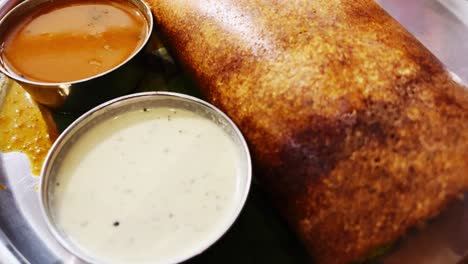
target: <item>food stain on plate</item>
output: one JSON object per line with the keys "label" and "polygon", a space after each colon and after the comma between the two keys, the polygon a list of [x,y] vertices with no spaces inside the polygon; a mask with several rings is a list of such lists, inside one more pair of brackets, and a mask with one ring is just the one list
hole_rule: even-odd
{"label": "food stain on plate", "polygon": [[39,175],[43,162],[51,146],[58,135],[58,131],[50,113],[48,110],[38,105],[32,100],[27,92],[17,83],[11,81],[11,85],[5,84],[0,87],[0,94],[5,94],[4,102],[0,110],[0,152],[12,152],[17,151],[25,153],[29,158],[33,175]]}
{"label": "food stain on plate", "polygon": [[0,191],[3,191],[7,189],[8,188],[4,185],[1,185],[0,183]]}

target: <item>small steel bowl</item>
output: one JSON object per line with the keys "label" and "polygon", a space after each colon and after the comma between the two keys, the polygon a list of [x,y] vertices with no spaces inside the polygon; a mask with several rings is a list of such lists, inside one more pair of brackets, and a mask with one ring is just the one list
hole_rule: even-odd
{"label": "small steel bowl", "polygon": [[238,183],[238,196],[235,207],[231,210],[231,219],[221,226],[212,240],[202,242],[189,254],[177,256],[172,263],[177,263],[185,261],[203,252],[216,242],[232,225],[239,215],[246,201],[251,184],[252,174],[252,166],[248,146],[241,132],[229,117],[212,105],[204,101],[191,96],[168,92],[147,92],[134,94],[115,99],[98,106],[84,114],[67,128],[53,145],[46,158],[41,172],[40,191],[40,201],[42,213],[49,230],[64,248],[77,257],[87,262],[96,264],[101,262],[85,254],[74,245],[54,219],[53,196],[57,174],[61,164],[67,152],[80,136],[86,134],[89,129],[101,122],[111,119],[125,112],[155,107],[166,107],[182,109],[193,112],[212,121],[225,131],[235,143],[241,163],[241,177]]}
{"label": "small steel bowl", "polygon": [[[144,16],[147,22],[147,33],[141,46],[130,56],[123,62],[111,69],[94,76],[76,81],[56,83],[52,82],[45,82],[31,81],[8,69],[0,58],[0,71],[12,79],[18,82],[22,87],[26,89],[37,102],[50,108],[65,112],[82,112],[108,100],[127,94],[136,88],[143,75],[142,53],[150,38],[153,27],[153,18],[149,5],[142,0],[127,0],[139,9]],[[11,25],[17,23],[17,19],[43,3],[57,1],[55,0],[25,0],[9,11],[0,21],[0,36],[4,36],[7,32]],[[0,46],[0,53],[2,49]]]}

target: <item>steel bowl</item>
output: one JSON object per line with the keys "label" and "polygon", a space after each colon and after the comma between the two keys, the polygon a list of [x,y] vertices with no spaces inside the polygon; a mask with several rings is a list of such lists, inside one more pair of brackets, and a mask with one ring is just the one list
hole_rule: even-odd
{"label": "steel bowl", "polygon": [[236,204],[231,211],[231,219],[221,226],[213,239],[202,242],[190,254],[176,256],[173,262],[167,263],[178,263],[189,259],[201,253],[217,241],[230,227],[239,215],[246,201],[251,184],[252,168],[248,146],[242,134],[233,121],[217,108],[202,100],[186,95],[168,92],[148,92],[134,94],[115,99],[96,107],[83,115],[66,129],[51,148],[45,161],[41,172],[40,193],[40,199],[41,209],[48,229],[64,248],[77,257],[89,263],[101,263],[100,260],[92,258],[81,251],[61,229],[54,219],[54,209],[53,196],[57,174],[61,163],[69,150],[80,136],[85,134],[94,126],[128,111],[133,111],[155,107],[166,107],[182,109],[195,113],[212,121],[225,131],[235,144],[241,163],[241,175],[238,185],[239,196],[236,200]]}
{"label": "steel bowl", "polygon": [[[82,112],[108,100],[127,94],[136,88],[138,83],[142,77],[144,68],[142,57],[144,51],[150,38],[153,27],[153,19],[150,7],[147,3],[142,0],[127,0],[139,9],[144,16],[147,22],[147,33],[142,44],[132,55],[115,67],[91,77],[69,82],[47,82],[31,81],[8,69],[3,61],[0,58],[0,71],[17,82],[30,93],[34,100],[50,108],[65,112]],[[21,16],[27,13],[43,3],[57,1],[55,0],[25,0],[9,11],[0,21],[0,36],[4,36],[7,32],[11,25],[15,24]]]}

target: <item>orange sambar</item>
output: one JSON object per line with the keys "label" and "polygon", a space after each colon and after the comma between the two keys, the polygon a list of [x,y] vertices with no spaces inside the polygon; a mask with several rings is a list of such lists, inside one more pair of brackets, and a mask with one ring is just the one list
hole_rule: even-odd
{"label": "orange sambar", "polygon": [[48,82],[52,83],[77,81],[97,75],[113,68],[124,61],[140,48],[149,32],[146,19],[137,7],[127,1],[111,0],[75,0],[71,1],[56,1],[44,3],[20,18],[2,39],[4,49],[1,55],[4,63],[11,71],[31,81]]}

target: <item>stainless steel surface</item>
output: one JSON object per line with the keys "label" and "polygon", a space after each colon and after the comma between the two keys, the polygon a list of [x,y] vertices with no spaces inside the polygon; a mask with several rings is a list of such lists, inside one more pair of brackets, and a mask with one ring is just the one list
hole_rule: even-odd
{"label": "stainless steel surface", "polygon": [[451,71],[455,73],[466,83],[468,83],[468,1],[466,0],[378,0],[379,3],[395,18],[403,25],[444,63]]}
{"label": "stainless steel surface", "polygon": [[[2,252],[11,252],[12,245],[30,264],[71,263],[81,263],[61,248],[47,230],[39,210],[39,197],[34,188],[39,184],[39,179],[31,176],[27,157],[19,153],[0,153],[0,184],[7,185],[7,190],[0,192],[0,226],[9,242],[0,237],[0,264],[10,264],[8,256]],[[398,20],[437,56],[450,69],[464,81],[468,83],[468,25],[463,22],[468,16],[465,10],[468,6],[468,0],[390,0],[378,0],[386,10]],[[454,202],[450,208],[434,221],[429,224],[424,232],[412,231],[398,247],[398,250],[382,260],[382,263],[441,264],[454,264],[461,260],[461,256],[468,254],[468,200]]]}
{"label": "stainless steel surface", "polygon": [[0,18],[4,16],[7,13],[16,5],[22,1],[20,0],[0,0]]}
{"label": "stainless steel surface", "polygon": [[[28,160],[23,154],[17,153],[8,153],[0,155],[0,183],[7,186],[8,189],[0,192],[0,226],[9,241],[4,241],[0,244],[1,252],[19,252],[27,262],[33,264],[38,263],[42,264],[57,263],[81,263],[74,257],[69,254],[61,247],[47,230],[46,226],[41,214],[38,192],[36,190],[39,183],[39,178],[31,176]],[[0,263],[5,264],[9,264],[8,257],[2,254],[0,257]]]}
{"label": "stainless steel surface", "polygon": [[[150,39],[153,26],[153,18],[149,5],[141,0],[128,0],[139,9],[144,16],[147,22],[147,33],[141,46],[130,56],[123,62],[111,69],[94,76],[76,81],[56,83],[50,82],[42,82],[29,80],[17,73],[11,70],[5,62],[0,57],[0,72],[19,82],[31,95],[36,101],[46,106],[64,111],[84,111],[106,101],[126,94],[136,88],[141,78],[141,70],[142,64],[140,55],[144,52],[144,48]],[[32,10],[47,2],[52,2],[55,0],[25,0],[9,11],[0,21],[0,38],[6,34],[12,25],[16,24],[18,19]],[[95,100],[86,100],[86,106],[83,102],[83,98],[95,98]],[[3,48],[3,43],[0,43],[0,53]]]}
{"label": "stainless steel surface", "polygon": [[19,264],[28,263],[26,259],[21,255],[13,245],[6,235],[0,230],[0,255],[7,263],[14,264]]}
{"label": "stainless steel surface", "polygon": [[200,245],[202,251],[194,252],[196,254],[177,256],[180,261],[184,261],[193,257],[204,251],[218,240],[230,227],[239,215],[246,201],[249,191],[251,183],[252,173],[251,161],[248,146],[242,134],[233,121],[217,108],[197,98],[182,94],[166,92],[148,92],[124,96],[103,104],[91,110],[82,116],[73,123],[65,130],[52,147],[44,163],[41,174],[40,191],[40,199],[42,214],[45,218],[46,224],[48,228],[60,244],[74,255],[90,263],[102,263],[98,260],[81,252],[61,229],[54,220],[53,204],[49,198],[55,186],[58,168],[72,145],[79,137],[103,121],[108,120],[126,112],[140,110],[144,108],[165,107],[177,109],[183,109],[197,114],[212,121],[227,133],[236,145],[241,162],[241,178],[238,186],[241,194],[241,198],[236,206],[233,216],[228,225],[219,233],[215,239]]}

